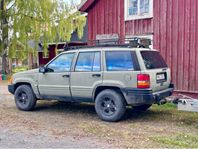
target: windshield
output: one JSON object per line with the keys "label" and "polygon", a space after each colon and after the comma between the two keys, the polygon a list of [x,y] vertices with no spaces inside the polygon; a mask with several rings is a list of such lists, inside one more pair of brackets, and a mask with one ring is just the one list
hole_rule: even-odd
{"label": "windshield", "polygon": [[164,68],[168,67],[165,61],[158,51],[141,51],[141,54],[144,61],[145,67],[148,69],[153,69]]}

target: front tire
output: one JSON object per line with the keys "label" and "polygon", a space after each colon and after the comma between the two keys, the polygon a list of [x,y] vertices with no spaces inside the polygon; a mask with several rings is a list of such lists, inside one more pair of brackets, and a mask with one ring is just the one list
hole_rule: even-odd
{"label": "front tire", "polygon": [[108,89],[99,93],[96,98],[95,103],[95,108],[96,112],[100,118],[101,119],[105,121],[111,122],[115,122],[118,121],[123,118],[124,115],[126,110],[126,104],[123,96],[119,93],[113,90]]}
{"label": "front tire", "polygon": [[34,108],[36,104],[36,100],[37,101],[34,93],[32,89],[29,85],[22,85],[18,87],[15,92],[15,101],[17,108],[23,111],[32,111]]}

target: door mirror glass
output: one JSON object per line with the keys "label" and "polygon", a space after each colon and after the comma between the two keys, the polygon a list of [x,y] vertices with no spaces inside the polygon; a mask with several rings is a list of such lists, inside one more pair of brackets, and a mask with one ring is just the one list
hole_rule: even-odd
{"label": "door mirror glass", "polygon": [[46,68],[43,66],[42,65],[39,69],[40,74],[41,73],[45,73],[46,72]]}

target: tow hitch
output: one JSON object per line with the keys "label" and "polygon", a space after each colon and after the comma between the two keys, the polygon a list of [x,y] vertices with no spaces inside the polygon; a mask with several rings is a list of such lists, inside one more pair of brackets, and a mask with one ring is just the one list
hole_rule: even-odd
{"label": "tow hitch", "polygon": [[161,105],[168,103],[167,102],[166,98],[162,99],[157,95],[155,96],[156,102],[156,104]]}

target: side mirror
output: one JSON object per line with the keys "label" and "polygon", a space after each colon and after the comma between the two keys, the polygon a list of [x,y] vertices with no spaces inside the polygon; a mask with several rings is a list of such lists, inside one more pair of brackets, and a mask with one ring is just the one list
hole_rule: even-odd
{"label": "side mirror", "polygon": [[40,74],[41,73],[45,73],[46,72],[46,68],[43,66],[42,65],[39,69]]}

